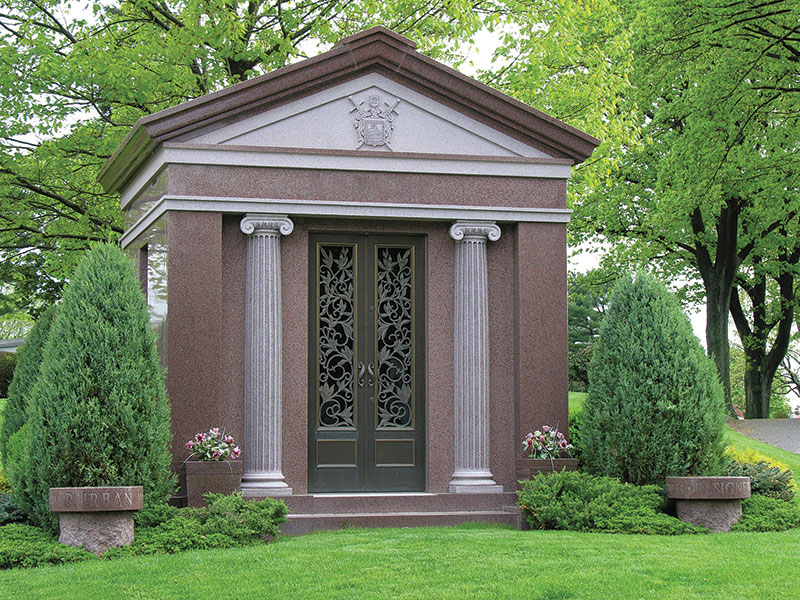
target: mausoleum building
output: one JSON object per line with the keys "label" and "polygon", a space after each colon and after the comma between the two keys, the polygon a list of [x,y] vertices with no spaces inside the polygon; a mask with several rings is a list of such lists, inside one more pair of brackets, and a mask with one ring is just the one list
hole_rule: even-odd
{"label": "mausoleum building", "polygon": [[350,523],[379,524],[382,515],[397,525],[465,520],[502,520],[502,507],[514,503],[515,459],[521,456],[523,435],[545,424],[567,424],[566,186],[572,166],[588,158],[597,140],[415,51],[413,42],[379,26],[342,40],[329,52],[141,119],[102,171],[100,181],[107,190],[119,192],[126,222],[122,245],[138,262],[164,364],[172,410],[174,468],[186,458],[185,442],[198,432],[221,426],[241,442],[244,471],[241,491],[248,497],[281,496],[297,519],[332,527],[344,514]]}

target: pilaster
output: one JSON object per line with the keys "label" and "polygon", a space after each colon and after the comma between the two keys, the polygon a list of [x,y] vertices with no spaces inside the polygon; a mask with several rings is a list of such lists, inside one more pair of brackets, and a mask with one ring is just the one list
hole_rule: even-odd
{"label": "pilaster", "polygon": [[458,221],[449,229],[450,237],[455,240],[454,380],[454,434],[455,468],[449,488],[452,493],[502,493],[503,488],[495,482],[489,467],[489,376],[487,240],[497,241],[502,233],[494,222]]}
{"label": "pilaster", "polygon": [[280,236],[292,233],[294,225],[290,219],[282,215],[251,214],[244,217],[240,224],[241,231],[248,235],[246,277],[245,342],[245,393],[242,494],[246,496],[278,496],[291,495],[292,491],[285,482],[282,472],[282,329],[280,257]]}

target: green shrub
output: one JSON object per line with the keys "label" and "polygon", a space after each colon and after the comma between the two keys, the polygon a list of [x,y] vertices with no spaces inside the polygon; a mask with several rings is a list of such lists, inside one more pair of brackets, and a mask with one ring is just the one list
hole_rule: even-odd
{"label": "green shrub", "polygon": [[7,352],[0,352],[0,398],[7,398],[9,386],[13,378],[14,372],[18,357],[15,353]]}
{"label": "green shrub", "polygon": [[10,481],[12,490],[17,499],[26,497],[25,480],[20,471],[24,463],[24,459],[29,453],[28,447],[29,439],[30,425],[25,422],[10,438],[6,444],[6,455],[4,461],[4,469]]}
{"label": "green shrub", "polygon": [[134,513],[134,522],[137,527],[154,527],[176,516],[179,512],[178,508],[168,504],[158,504],[146,507]]}
{"label": "green shrub", "polygon": [[278,524],[285,522],[288,511],[286,505],[282,502],[270,499],[259,501],[247,501],[239,494],[224,495],[218,494],[205,494],[204,499],[210,504],[200,516],[204,519],[204,529],[207,534],[218,533],[226,535],[240,543],[248,543],[260,540],[266,541],[279,534]]}
{"label": "green shrub", "polygon": [[46,564],[56,564],[96,559],[94,555],[82,549],[66,546],[59,543],[40,528],[16,524],[11,524],[0,527],[0,568],[6,569],[16,567],[33,567]]}
{"label": "green shrub", "polygon": [[33,523],[54,530],[57,524],[48,507],[48,487],[143,485],[145,506],[166,501],[174,487],[174,477],[170,471],[170,422],[169,407],[154,337],[150,330],[147,307],[132,263],[115,245],[96,245],[85,254],[64,294],[43,351],[40,373],[29,399],[30,436],[28,457],[20,470],[26,490],[22,508]]}
{"label": "green shrub", "polygon": [[800,527],[800,508],[793,502],[788,502],[774,498],[763,496],[753,496],[742,501],[742,518],[730,530],[735,531],[754,531],[758,532],[781,531]]}
{"label": "green shrub", "polygon": [[12,494],[0,493],[0,526],[10,523],[18,523],[24,521],[24,516]]}
{"label": "green shrub", "polygon": [[47,340],[55,312],[55,307],[49,307],[42,312],[29,333],[24,344],[17,351],[17,367],[8,390],[8,401],[4,410],[2,427],[0,427],[0,453],[4,465],[7,469],[11,460],[8,455],[8,441],[22,426],[27,420],[27,412],[28,398],[38,377],[42,356],[42,351]]}
{"label": "green shrub", "polygon": [[104,556],[108,558],[120,556],[172,553],[188,550],[237,547],[262,543],[279,534],[278,524],[286,521],[287,508],[283,502],[270,499],[255,501],[245,501],[239,493],[230,495],[206,494],[207,507],[178,509],[164,506],[141,511],[135,518],[137,522],[134,542],[130,546],[111,549]]}
{"label": "green shrub", "polygon": [[525,513],[528,522],[533,529],[546,529],[671,535],[689,533],[707,533],[707,529],[691,525],[661,512],[665,501],[658,486],[639,486],[623,483],[611,477],[597,477],[583,472],[564,472],[538,475],[523,484],[522,490],[518,491],[518,504]]}
{"label": "green shrub", "polygon": [[583,423],[583,410],[578,410],[569,413],[569,419],[568,436],[569,442],[574,447],[570,450],[570,454],[573,458],[577,459],[580,467],[583,462],[583,451],[582,434],[581,434]]}
{"label": "green shrub", "polygon": [[743,463],[732,459],[725,468],[723,474],[728,476],[749,477],[751,482],[751,495],[765,496],[788,502],[792,501],[795,497],[794,480],[792,470],[782,470],[778,467],[770,466],[767,462]]}
{"label": "green shrub", "polygon": [[635,279],[623,279],[616,285],[594,349],[588,396],[584,406],[581,439],[584,468],[591,473],[616,477],[630,483],[663,485],[666,476],[717,474],[722,467],[724,413],[722,391],[715,368],[694,336],[688,319],[681,311],[676,298],[659,282],[646,274],[638,274]]}

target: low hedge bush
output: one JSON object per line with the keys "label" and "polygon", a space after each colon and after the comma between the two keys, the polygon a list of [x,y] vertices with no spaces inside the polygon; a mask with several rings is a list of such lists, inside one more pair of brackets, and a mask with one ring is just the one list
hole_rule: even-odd
{"label": "low hedge bush", "polygon": [[728,446],[723,455],[729,461],[725,469],[724,474],[732,476],[749,476],[751,480],[751,494],[756,495],[762,495],[789,501],[793,499],[798,489],[793,472],[788,465],[769,456],[752,449],[739,449],[733,446]]}
{"label": "low hedge bush", "polygon": [[197,549],[228,548],[263,543],[279,534],[279,524],[285,522],[288,511],[285,503],[271,499],[256,501],[244,500],[240,494],[225,495],[217,494],[205,494],[209,507],[179,509],[164,505],[151,507],[138,512],[134,517],[136,525],[133,545],[111,549],[103,556],[108,557],[170,553]]}
{"label": "low hedge bush", "polygon": [[749,463],[742,463],[732,459],[724,469],[724,476],[746,476],[750,478],[751,484],[751,495],[756,496],[763,496],[791,503],[795,496],[794,481],[792,470],[782,470],[778,467],[772,466],[765,462]]}
{"label": "low hedge bush", "polygon": [[770,497],[757,495],[742,501],[742,507],[743,513],[742,518],[730,529],[734,531],[765,532],[786,530],[800,527],[800,507],[794,503]]}
{"label": "low hedge bush", "polygon": [[585,473],[565,471],[546,475],[539,475],[523,483],[523,488],[518,493],[518,504],[525,513],[528,522],[533,529],[542,529],[671,535],[690,533],[708,533],[707,529],[689,524],[662,512],[665,500],[659,487],[652,485],[639,486],[623,483],[611,477],[595,476]]}
{"label": "low hedge bush", "polygon": [[95,559],[94,555],[82,549],[75,548],[58,543],[55,539],[39,528],[20,524],[9,524],[0,527],[0,568],[5,569],[17,567],[33,567],[48,564],[57,564]]}

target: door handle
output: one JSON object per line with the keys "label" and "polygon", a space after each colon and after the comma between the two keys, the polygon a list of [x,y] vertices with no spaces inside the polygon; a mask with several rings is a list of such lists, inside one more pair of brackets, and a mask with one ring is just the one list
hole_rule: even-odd
{"label": "door handle", "polygon": [[358,385],[360,388],[364,386],[364,380],[365,366],[363,362],[359,362],[358,365],[358,375],[357,379]]}

